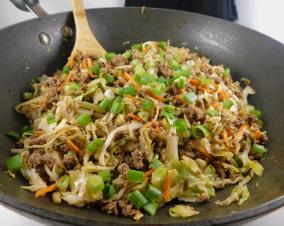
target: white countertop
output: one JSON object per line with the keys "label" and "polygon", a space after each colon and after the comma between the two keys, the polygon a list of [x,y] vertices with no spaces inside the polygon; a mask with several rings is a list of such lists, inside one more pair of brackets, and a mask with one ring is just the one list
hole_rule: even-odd
{"label": "white countertop", "polygon": [[[284,31],[283,27],[284,15],[283,11],[284,5],[284,1],[276,0],[236,0],[239,14],[239,18],[238,23],[259,31],[283,43],[284,43]],[[9,25],[22,21],[33,18],[32,14],[23,12],[15,8],[8,0],[4,1],[0,1],[0,29]],[[24,225],[35,226],[44,226],[45,224],[37,222],[19,214],[7,208],[0,204],[0,217],[1,221],[0,225],[11,226],[20,226]],[[284,207],[283,207],[263,217],[248,223],[242,224],[244,226],[268,226],[266,225],[280,226],[284,225],[283,221],[284,219]],[[40,2],[44,9],[50,14],[60,12],[72,10],[69,1],[70,0],[41,0]],[[87,8],[109,7],[114,6],[124,6],[124,0],[85,0],[85,4]]]}

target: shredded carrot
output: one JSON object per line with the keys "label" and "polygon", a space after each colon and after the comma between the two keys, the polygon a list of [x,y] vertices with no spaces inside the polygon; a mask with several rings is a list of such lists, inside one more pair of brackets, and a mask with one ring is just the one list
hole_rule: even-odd
{"label": "shredded carrot", "polygon": [[232,144],[230,143],[228,138],[228,134],[227,130],[224,130],[222,133],[222,134],[224,141],[225,145],[230,148],[233,148]]}
{"label": "shredded carrot", "polygon": [[238,131],[235,136],[234,140],[235,142],[239,142],[242,138],[245,132],[247,131],[248,127],[246,124],[243,124]]}
{"label": "shredded carrot", "polygon": [[178,100],[183,100],[182,95],[179,94],[175,96],[175,99]]}
{"label": "shredded carrot", "polygon": [[132,113],[129,113],[128,116],[129,117],[135,120],[136,121],[143,123],[145,123],[145,120],[144,120],[140,117],[139,116]]}
{"label": "shredded carrot", "polygon": [[51,192],[57,189],[57,187],[55,183],[51,185],[50,185],[47,187],[41,189],[36,192],[35,196],[36,198],[40,197],[44,197],[47,193]]}
{"label": "shredded carrot", "polygon": [[162,102],[164,99],[162,96],[156,95],[151,92],[153,91],[147,90],[144,92],[151,97],[157,100]]}
{"label": "shredded carrot", "polygon": [[155,169],[152,169],[148,170],[148,171],[144,173],[144,177],[146,178],[150,176],[151,176]]}
{"label": "shredded carrot", "polygon": [[65,85],[68,83],[69,83],[70,79],[71,81],[72,75],[70,72],[67,76],[67,77],[63,83],[59,86],[58,90],[61,91],[63,90]]}
{"label": "shredded carrot", "polygon": [[141,89],[140,85],[136,82],[130,74],[126,72],[124,72],[124,74],[123,74],[125,79],[129,81],[134,87],[136,90],[137,91],[139,92]]}
{"label": "shredded carrot", "polygon": [[227,129],[227,132],[228,136],[232,136],[233,135],[233,131],[231,129]]}
{"label": "shredded carrot", "polygon": [[89,56],[87,59],[87,67],[90,68],[93,66],[93,62],[91,58]]}
{"label": "shredded carrot", "polygon": [[66,140],[66,144],[68,148],[69,148],[74,152],[80,155],[81,155],[81,152],[79,148],[70,140]]}
{"label": "shredded carrot", "polygon": [[163,200],[167,202],[168,201],[170,201],[170,191],[172,184],[173,179],[173,175],[172,171],[169,170],[167,174],[166,180],[165,181],[163,185]]}
{"label": "shredded carrot", "polygon": [[256,139],[257,139],[261,138],[262,134],[260,130],[259,129],[257,130],[253,133],[253,137]]}
{"label": "shredded carrot", "polygon": [[194,79],[190,79],[189,81],[191,85],[196,86],[196,87],[201,85],[199,81]]}
{"label": "shredded carrot", "polygon": [[159,116],[160,109],[159,105],[156,105],[156,113],[154,117],[153,122],[156,122]]}
{"label": "shredded carrot", "polygon": [[228,98],[228,94],[223,90],[222,89],[219,93],[219,99],[222,101],[226,100]]}

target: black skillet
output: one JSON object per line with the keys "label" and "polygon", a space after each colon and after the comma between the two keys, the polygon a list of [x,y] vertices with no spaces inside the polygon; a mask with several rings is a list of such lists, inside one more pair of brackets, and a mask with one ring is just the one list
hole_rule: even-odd
{"label": "black skillet", "polygon": [[[284,150],[284,96],[282,91],[284,83],[284,46],[266,36],[245,28],[222,20],[191,13],[147,8],[142,15],[141,8],[114,8],[110,9],[97,9],[87,11],[89,22],[98,39],[107,50],[120,52],[134,43],[150,40],[171,40],[172,45],[179,46],[185,45],[211,58],[214,64],[223,64],[230,67],[235,80],[239,79],[244,76],[252,80],[257,93],[250,101],[263,111],[263,119],[270,138],[268,147],[269,151],[263,161],[265,172],[262,177],[253,179],[249,186],[251,195],[248,201],[242,206],[234,205],[224,208],[217,207],[214,203],[215,198],[204,204],[193,205],[200,211],[200,215],[187,220],[174,219],[168,216],[168,204],[153,217],[147,216],[137,223],[130,219],[110,216],[95,209],[82,209],[71,207],[67,205],[54,205],[48,197],[35,199],[33,193],[24,190],[19,187],[27,183],[20,175],[14,180],[5,174],[5,161],[9,155],[9,148],[13,147],[14,143],[3,135],[6,131],[19,129],[27,122],[20,116],[15,113],[14,106],[21,101],[21,93],[27,89],[32,79],[43,74],[50,75],[66,63],[66,57],[70,55],[74,42],[74,37],[67,38],[62,36],[62,26],[67,25],[74,29],[73,17],[70,12],[45,17],[18,24],[0,31],[0,143],[1,147],[0,170],[0,200],[7,205],[12,207],[41,217],[50,220],[81,225],[93,225],[97,223],[108,225],[152,224],[159,225],[207,225],[229,223],[249,218],[279,207],[284,204],[284,158],[282,154]],[[39,36],[42,32],[50,38],[50,44],[44,45],[40,42]],[[217,198],[224,198],[230,191],[230,187],[218,193]]]}

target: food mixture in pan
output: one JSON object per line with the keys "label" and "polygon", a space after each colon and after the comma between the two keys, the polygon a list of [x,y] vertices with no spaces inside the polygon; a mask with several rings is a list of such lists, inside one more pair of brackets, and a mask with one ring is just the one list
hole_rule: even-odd
{"label": "food mixture in pan", "polygon": [[8,173],[13,176],[18,169],[30,184],[22,187],[33,192],[38,199],[49,194],[55,204],[65,203],[79,207],[89,206],[104,211],[108,214],[129,217],[139,220],[145,214],[154,215],[159,208],[175,199],[184,202],[169,209],[169,214],[173,217],[187,218],[199,213],[189,203],[204,203],[228,185],[234,185],[230,195],[224,200],[215,201],[216,205],[223,207],[235,202],[240,205],[249,198],[248,182],[255,176],[262,176],[263,168],[259,162],[266,151],[264,145],[268,139],[265,131],[262,131],[261,111],[248,104],[247,96],[256,92],[249,86],[249,79],[242,79],[241,84],[233,81],[229,69],[221,65],[211,65],[208,59],[186,48],[171,47],[168,42],[146,42],[141,44],[136,44],[122,54],[108,52],[104,57],[100,58],[78,54],[76,58],[69,59],[66,66],[51,77],[43,76],[32,82],[32,92],[25,92],[23,96],[26,101],[16,106],[16,111],[26,116],[30,121],[30,126],[25,126],[20,133],[11,132],[7,134],[19,138],[15,148],[11,151],[15,154],[7,160]]}

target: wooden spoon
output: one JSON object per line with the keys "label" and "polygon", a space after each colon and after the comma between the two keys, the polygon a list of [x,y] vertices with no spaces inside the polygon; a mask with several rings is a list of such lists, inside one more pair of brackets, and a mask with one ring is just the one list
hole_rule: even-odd
{"label": "wooden spoon", "polygon": [[75,44],[70,57],[72,59],[76,54],[80,53],[84,55],[93,55],[99,57],[101,57],[105,55],[106,51],[98,41],[95,37],[90,28],[89,25],[84,7],[83,2],[83,0],[71,0],[72,4],[74,18],[75,22],[76,30],[76,39]]}

